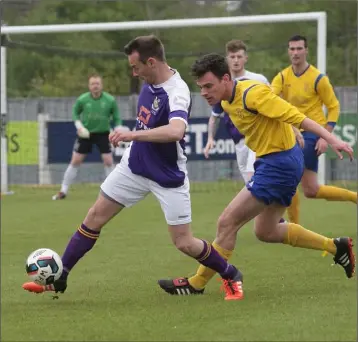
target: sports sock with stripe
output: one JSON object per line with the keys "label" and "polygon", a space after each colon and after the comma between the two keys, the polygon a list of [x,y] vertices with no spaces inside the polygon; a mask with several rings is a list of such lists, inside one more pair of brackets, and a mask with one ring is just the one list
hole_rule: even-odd
{"label": "sports sock with stripe", "polygon": [[71,270],[76,264],[88,251],[92,249],[98,238],[101,233],[93,230],[92,230],[87,227],[82,223],[70,240],[62,257],[62,259],[64,270],[63,274],[62,279],[66,279],[68,274]]}

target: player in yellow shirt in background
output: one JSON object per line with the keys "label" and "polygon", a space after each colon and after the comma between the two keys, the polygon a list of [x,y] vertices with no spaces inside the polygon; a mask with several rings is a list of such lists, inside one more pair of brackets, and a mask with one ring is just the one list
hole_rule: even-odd
{"label": "player in yellow shirt in background", "polygon": [[[239,81],[231,79],[229,68],[225,57],[217,54],[210,54],[202,57],[193,64],[192,72],[201,90],[201,94],[207,101],[209,105],[216,105],[228,114],[233,123],[245,137],[245,144],[256,153],[255,171],[253,177],[224,210],[218,219],[216,239],[212,245],[224,259],[229,259],[234,251],[238,230],[251,220],[255,219],[254,231],[259,240],[270,243],[282,243],[296,247],[327,251],[333,255],[335,263],[343,267],[348,278],[353,276],[355,264],[351,238],[345,237],[331,239],[318,234],[294,223],[278,223],[280,219],[289,205],[304,172],[304,159],[302,150],[298,145],[291,125],[311,132],[325,139],[340,158],[344,158],[340,151],[346,152],[353,159],[352,148],[303,114],[295,107],[273,93],[271,87],[253,80]],[[158,281],[161,288],[170,294],[179,295],[201,294],[209,280],[214,276],[215,271],[201,265],[195,276],[190,278],[164,279]],[[227,299],[243,299],[241,279],[228,284],[224,283]]]}
{"label": "player in yellow shirt in background", "polygon": [[[308,51],[307,44],[307,40],[304,36],[296,35],[289,40],[288,45],[288,53],[291,60],[291,65],[276,75],[271,84],[274,93],[278,95],[299,109],[299,111],[326,129],[327,131],[332,132],[338,120],[340,108],[332,86],[327,76],[323,75],[319,70],[307,62],[307,57]],[[325,199],[331,201],[349,201],[357,204],[357,193],[345,189],[332,186],[319,185],[317,176],[318,166],[318,157],[327,151],[328,144],[325,140],[312,132],[304,131],[303,133],[305,144],[303,151],[305,164],[305,168],[301,183],[304,194],[307,198]],[[299,223],[299,195],[297,191],[288,210],[289,222]],[[326,118],[323,108],[323,104],[327,108],[328,114]]]}

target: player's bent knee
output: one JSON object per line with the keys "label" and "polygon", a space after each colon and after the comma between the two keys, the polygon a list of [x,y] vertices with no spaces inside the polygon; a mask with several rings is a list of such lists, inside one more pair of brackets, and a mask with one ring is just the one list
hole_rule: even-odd
{"label": "player's bent knee", "polygon": [[192,251],[192,244],[190,240],[188,239],[178,239],[175,241],[175,245],[178,250],[185,254],[190,256],[193,254]]}
{"label": "player's bent knee", "polygon": [[217,225],[216,241],[217,241],[219,245],[227,241],[235,241],[238,229],[238,226],[235,220],[230,217],[230,215],[224,213],[219,217]]}
{"label": "player's bent knee", "polygon": [[263,242],[269,242],[270,240],[269,235],[268,233],[263,231],[264,230],[256,230],[255,228],[255,234],[258,240],[262,241]]}
{"label": "player's bent knee", "polygon": [[258,229],[255,228],[255,234],[258,240],[263,241],[261,242],[266,242],[268,237],[267,238],[267,234],[262,230]]}
{"label": "player's bent knee", "polygon": [[78,152],[73,152],[70,164],[75,167],[77,167],[81,165],[84,160],[85,156],[84,154],[76,153]]}
{"label": "player's bent knee", "polygon": [[93,230],[95,230],[100,231],[103,226],[107,221],[106,219],[105,221],[104,215],[102,215],[96,207],[96,205],[93,205],[89,210],[86,217],[84,222],[87,226]]}
{"label": "player's bent knee", "polygon": [[190,256],[194,255],[192,250],[193,250],[195,240],[193,237],[189,224],[181,224],[179,225],[168,225],[168,227],[171,237],[172,241],[176,248],[185,254],[189,255]]}
{"label": "player's bent knee", "polygon": [[219,218],[217,223],[218,231],[231,231],[236,230],[237,225],[234,218],[229,215],[230,214],[223,212],[225,213],[221,214]]}
{"label": "player's bent knee", "polygon": [[184,235],[176,236],[173,240],[175,246],[178,250],[187,255],[191,256],[195,255],[193,248],[194,248],[193,243],[194,240],[191,234],[186,234],[188,235]]}
{"label": "player's bent knee", "polygon": [[269,227],[269,226],[264,224],[256,225],[256,222],[255,225],[254,232],[258,240],[262,241],[263,242],[272,242],[277,240],[275,231],[274,227]]}
{"label": "player's bent knee", "polygon": [[123,206],[117,203],[112,202],[105,198],[99,197],[95,204],[90,208],[83,223],[91,229],[99,231],[107,222],[119,212],[123,209]]}
{"label": "player's bent knee", "polygon": [[302,190],[306,198],[315,198],[318,192],[319,188],[319,184],[317,178],[317,173],[313,171],[309,170],[305,170],[301,183]]}

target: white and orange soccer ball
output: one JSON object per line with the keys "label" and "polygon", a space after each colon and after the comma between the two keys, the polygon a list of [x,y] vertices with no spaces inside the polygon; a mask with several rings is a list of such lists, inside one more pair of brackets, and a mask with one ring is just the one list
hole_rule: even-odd
{"label": "white and orange soccer ball", "polygon": [[57,253],[50,249],[46,248],[41,248],[31,253],[27,259],[26,266],[26,271],[31,280],[32,281],[40,285],[46,285],[51,284],[55,281],[59,279],[61,275],[63,270],[63,266],[62,261],[60,257]]}

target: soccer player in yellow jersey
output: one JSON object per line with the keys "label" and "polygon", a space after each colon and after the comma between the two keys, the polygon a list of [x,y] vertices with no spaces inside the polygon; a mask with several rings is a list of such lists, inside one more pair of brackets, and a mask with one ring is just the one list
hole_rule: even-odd
{"label": "soccer player in yellow jersey", "polygon": [[[276,75],[272,82],[272,91],[299,109],[299,111],[326,129],[327,131],[332,132],[339,117],[339,103],[336,97],[332,86],[327,76],[321,74],[319,70],[307,62],[307,55],[308,51],[306,38],[298,35],[293,37],[289,40],[288,53],[291,60],[291,65]],[[357,193],[341,188],[323,185],[319,185],[317,177],[318,165],[318,156],[327,151],[327,141],[314,133],[304,130],[303,134],[305,142],[305,146],[303,150],[305,164],[305,168],[301,183],[304,194],[307,198],[311,198],[324,199],[332,201],[350,201],[357,204]],[[288,215],[291,222],[298,223],[299,219],[299,196],[297,191],[291,205],[288,209]],[[326,118],[323,109],[323,104],[327,108],[328,114]]]}
{"label": "soccer player in yellow jersey", "polygon": [[[326,251],[332,254],[335,263],[343,267],[348,278],[353,276],[355,265],[355,259],[352,248],[352,238],[342,237],[333,239],[325,237],[294,223],[278,223],[284,212],[290,204],[304,171],[304,160],[302,149],[298,146],[291,125],[318,135],[328,143],[341,159],[341,151],[346,152],[353,159],[353,150],[348,144],[342,141],[314,121],[308,118],[295,107],[273,93],[270,86],[252,80],[238,81],[231,78],[229,68],[225,58],[217,54],[208,54],[196,61],[192,67],[192,71],[201,90],[201,94],[209,104],[218,106],[229,115],[234,124],[244,135],[247,146],[256,153],[257,159],[254,166],[255,170],[253,177],[224,210],[218,220],[216,238],[212,245],[225,259],[229,259],[235,247],[238,230],[251,220],[255,219],[255,234],[259,240],[270,243],[282,243],[296,247]],[[206,284],[216,273],[208,267],[200,266],[195,276],[188,278],[181,278],[166,280],[159,280],[160,287],[170,294],[185,295],[203,293]],[[243,299],[242,283],[231,282],[225,289],[227,295],[232,299]]]}

